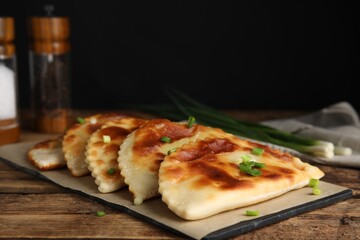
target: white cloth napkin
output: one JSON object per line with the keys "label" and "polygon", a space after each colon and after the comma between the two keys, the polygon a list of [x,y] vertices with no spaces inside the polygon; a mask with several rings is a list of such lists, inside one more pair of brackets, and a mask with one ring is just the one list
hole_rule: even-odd
{"label": "white cloth napkin", "polygon": [[341,102],[327,107],[317,112],[310,114],[298,117],[286,119],[277,119],[263,122],[263,124],[282,130],[310,138],[332,142],[336,146],[350,147],[352,150],[352,155],[346,156],[341,156],[337,155],[330,159],[328,159],[304,155],[307,159],[321,163],[331,165],[343,166],[360,168],[360,124],[359,117],[357,113],[350,103],[346,102]]}

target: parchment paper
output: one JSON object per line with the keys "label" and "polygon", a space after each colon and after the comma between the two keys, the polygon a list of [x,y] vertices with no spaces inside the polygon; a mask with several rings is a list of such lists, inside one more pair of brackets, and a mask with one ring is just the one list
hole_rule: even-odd
{"label": "parchment paper", "polygon": [[[0,147],[0,159],[23,170],[47,179],[66,188],[77,191],[87,196],[98,200],[120,209],[132,215],[172,231],[184,234],[194,239],[209,238],[214,238],[219,239],[240,234],[274,222],[277,222],[292,216],[340,201],[351,196],[351,190],[343,187],[323,182],[320,183],[321,195],[317,196],[311,194],[311,188],[307,187],[289,192],[277,198],[258,204],[222,213],[216,215],[202,220],[192,221],[183,220],[170,211],[160,198],[149,200],[138,206],[132,204],[132,197],[126,188],[120,190],[114,193],[102,194],[98,192],[97,187],[92,176],[87,176],[78,178],[72,177],[67,169],[48,171],[39,171],[27,161],[26,156],[27,150],[37,142],[26,142],[15,144],[7,145]],[[244,214],[247,209],[252,209],[259,210],[260,215],[256,217],[245,216]],[[329,201],[332,196],[336,197],[336,201]],[[344,191],[348,193],[341,197]],[[309,205],[309,209],[304,207]]]}

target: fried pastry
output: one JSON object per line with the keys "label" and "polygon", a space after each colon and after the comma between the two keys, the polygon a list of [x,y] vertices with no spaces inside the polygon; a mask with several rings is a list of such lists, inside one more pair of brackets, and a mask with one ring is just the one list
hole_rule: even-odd
{"label": "fried pastry", "polygon": [[158,190],[158,172],[160,164],[166,155],[174,151],[185,143],[216,134],[225,134],[221,129],[206,127],[201,125],[195,124],[189,128],[188,123],[179,123],[164,119],[152,119],[127,136],[120,148],[118,161],[121,172],[125,182],[129,187],[129,191],[133,194],[135,205],[141,204],[145,200],[159,195]]}
{"label": "fried pastry", "polygon": [[64,155],[67,166],[73,176],[78,177],[90,174],[88,167],[88,165],[85,160],[86,156],[85,155],[86,146],[91,134],[101,127],[104,124],[108,121],[113,120],[121,119],[128,116],[122,114],[112,113],[108,113],[104,114],[99,114],[91,116],[84,118],[82,123],[77,123],[67,130],[65,134],[62,142]]}
{"label": "fried pastry", "polygon": [[[263,145],[255,143],[235,137],[221,137],[208,138],[189,143],[170,155],[165,157],[161,164],[159,171],[159,191],[162,195],[162,199],[172,211],[182,218],[189,220],[195,220],[205,218],[221,212],[261,202],[275,197],[294,189],[301,188],[308,184],[311,178],[320,179],[324,174],[319,168],[303,162],[298,158]],[[262,167],[256,170],[261,174],[255,177],[245,170],[251,167],[255,162]],[[253,148],[263,149],[263,153],[259,156],[252,153]]]}
{"label": "fried pastry", "polygon": [[28,151],[27,156],[28,160],[36,167],[41,170],[50,170],[57,169],[67,166],[62,152],[61,139],[59,138],[57,139],[51,139],[40,142],[36,144]]}
{"label": "fried pastry", "polygon": [[113,121],[110,121],[106,123],[99,129],[94,132],[89,139],[86,149],[86,161],[93,177],[95,178],[95,182],[98,186],[98,190],[102,193],[109,193],[117,190],[125,185],[123,178],[120,173],[117,160],[121,144],[126,137],[130,133],[146,122],[146,120],[137,118],[128,117]]}

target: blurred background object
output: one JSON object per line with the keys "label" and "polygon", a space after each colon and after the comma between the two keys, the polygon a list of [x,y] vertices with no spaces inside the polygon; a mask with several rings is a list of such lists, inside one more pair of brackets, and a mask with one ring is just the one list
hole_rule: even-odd
{"label": "blurred background object", "polygon": [[[116,108],[128,103],[156,103],[168,101],[162,90],[163,84],[171,84],[200,101],[217,108],[257,109],[289,109],[314,110],[341,101],[349,101],[356,109],[360,110],[360,98],[354,93],[353,84],[360,79],[359,62],[359,17],[355,2],[341,1],[314,2],[222,1],[100,1],[90,0],[88,1],[55,1],[58,11],[62,10],[71,20],[71,49],[72,75],[71,87],[72,107],[77,108]],[[25,108],[29,107],[30,91],[28,68],[26,24],[27,9],[41,1],[27,1],[14,0],[5,2],[13,12],[17,25],[17,36],[20,95],[20,107]]]}
{"label": "blurred background object", "polygon": [[13,43],[14,37],[14,19],[11,17],[0,16],[0,145],[11,143],[18,141],[20,129],[19,128],[17,106],[17,89],[16,60],[15,47]]}
{"label": "blurred background object", "polygon": [[28,29],[31,42],[29,47],[30,51],[29,55],[32,105],[36,130],[48,133],[62,133],[69,127],[71,119],[70,102],[70,44],[69,40],[70,32],[70,21],[68,16],[57,16],[55,13],[56,5],[51,2],[45,2],[42,4],[32,6],[28,20]]}

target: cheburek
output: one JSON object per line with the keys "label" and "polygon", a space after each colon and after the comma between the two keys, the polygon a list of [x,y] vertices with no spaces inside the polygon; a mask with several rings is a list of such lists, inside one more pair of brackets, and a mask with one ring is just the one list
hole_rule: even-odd
{"label": "cheburek", "polygon": [[[86,162],[88,163],[88,167],[91,172],[91,175],[95,178],[95,182],[98,186],[98,190],[102,193],[107,193],[115,191],[126,185],[125,184],[123,178],[120,173],[117,160],[120,146],[123,141],[127,136],[130,133],[146,122],[146,120],[137,118],[127,117],[129,118],[123,118],[119,120],[107,122],[99,129],[93,133],[88,141],[86,149]],[[109,138],[109,142],[104,141],[104,136]]]}
{"label": "cheburek", "polygon": [[[162,162],[159,171],[159,191],[162,195],[162,199],[172,211],[182,218],[189,220],[195,220],[205,218],[221,212],[261,202],[285,193],[291,190],[303,187],[307,184],[311,178],[320,179],[324,174],[321,170],[289,154],[278,151],[262,145],[238,138],[234,137],[213,137],[187,144],[177,151],[166,157]],[[265,167],[261,169],[261,176],[252,176],[239,170],[239,165],[242,161],[244,155],[248,155],[256,162],[265,163]],[[258,157],[250,152],[255,147],[264,149],[264,153]]]}
{"label": "cheburek", "polygon": [[[185,143],[216,134],[224,133],[221,129],[206,127],[201,125],[195,124],[189,128],[188,123],[178,123],[165,119],[152,119],[127,136],[120,148],[118,161],[122,176],[134,198],[134,204],[139,205],[145,200],[159,195],[158,188],[158,172],[161,162],[168,153],[175,150],[180,147]],[[170,142],[161,141],[162,137],[168,137]]]}
{"label": "cheburek", "polygon": [[51,170],[61,168],[67,166],[62,152],[61,139],[57,138],[58,139],[51,139],[40,142],[31,147],[28,152],[27,155],[28,160],[36,167],[41,170]]}
{"label": "cheburek", "polygon": [[85,151],[88,140],[92,133],[98,129],[104,124],[108,121],[112,120],[121,119],[128,116],[122,114],[112,113],[108,113],[104,114],[99,114],[91,116],[84,118],[84,122],[75,124],[70,128],[66,132],[62,141],[64,155],[67,166],[71,174],[76,177],[87,175],[90,173],[88,166],[85,160]]}

